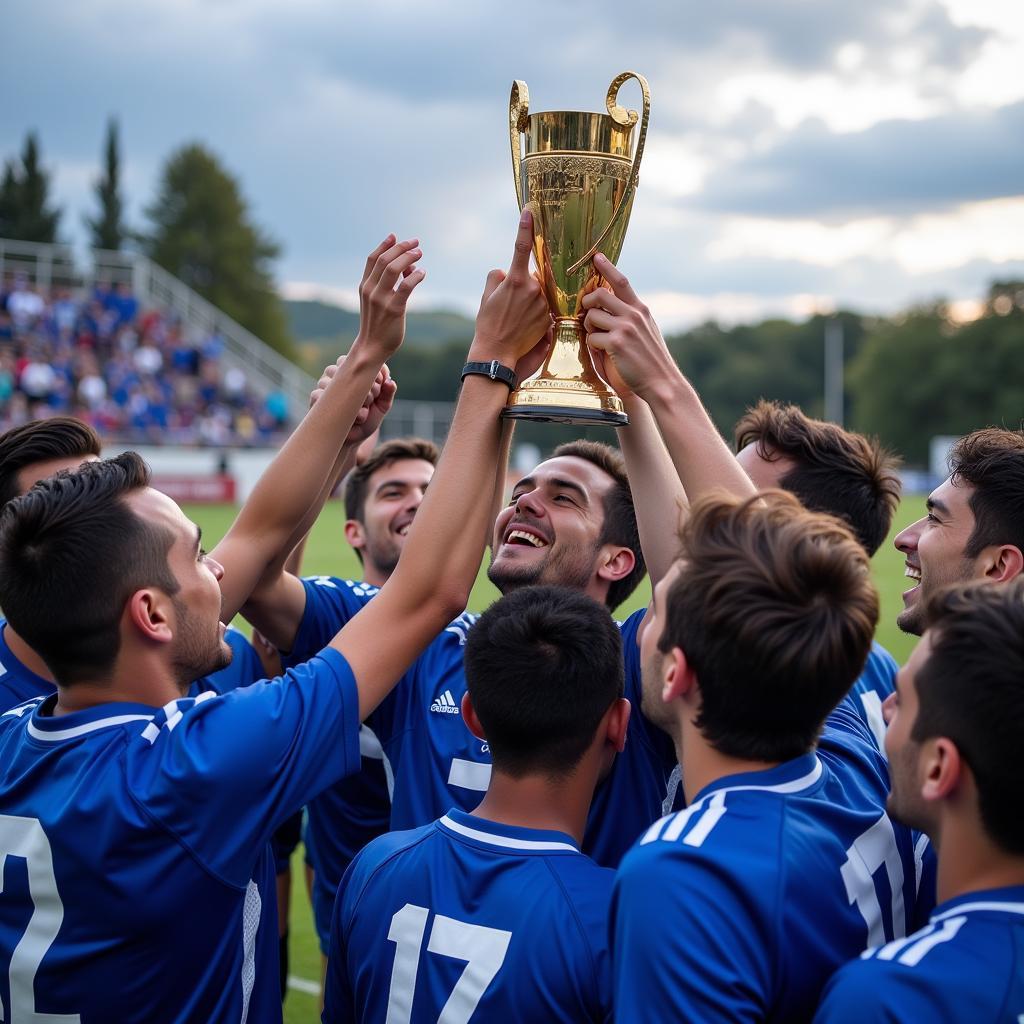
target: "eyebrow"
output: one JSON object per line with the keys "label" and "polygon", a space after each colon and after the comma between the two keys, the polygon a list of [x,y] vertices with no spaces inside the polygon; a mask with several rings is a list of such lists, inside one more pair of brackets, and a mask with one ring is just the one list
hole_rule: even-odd
{"label": "eyebrow", "polygon": [[949,508],[943,501],[929,497],[926,500],[926,507],[928,511],[937,511],[945,515],[949,515]]}
{"label": "eyebrow", "polygon": [[194,546],[194,550],[198,553],[201,548],[202,532],[202,528],[196,523],[196,537]]}
{"label": "eyebrow", "polygon": [[[589,498],[585,489],[579,484],[565,478],[552,478],[546,483],[549,488],[569,490],[578,495],[583,504],[589,505]],[[525,477],[516,483],[512,490],[513,495],[523,487],[534,489],[537,485],[534,477]]]}

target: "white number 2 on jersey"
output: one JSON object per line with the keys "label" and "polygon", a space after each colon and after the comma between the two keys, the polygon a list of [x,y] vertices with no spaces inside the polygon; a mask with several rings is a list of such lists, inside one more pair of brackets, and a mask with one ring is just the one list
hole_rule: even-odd
{"label": "white number 2 on jersey", "polygon": [[874,825],[856,839],[847,850],[847,859],[842,866],[841,873],[850,903],[856,905],[868,927],[868,946],[882,945],[887,941],[884,929],[882,907],[873,877],[876,871],[884,866],[888,879],[891,894],[892,938],[900,938],[906,934],[903,894],[904,873],[892,824],[887,815],[883,814]]}
{"label": "white number 2 on jersey", "polygon": [[[487,988],[498,972],[504,960],[512,936],[511,932],[468,923],[437,914],[434,920],[427,946],[428,952],[466,961],[467,965],[441,1011],[437,1024],[467,1024]],[[386,1024],[409,1024],[423,940],[430,911],[426,908],[407,903],[392,917],[388,938],[396,947],[387,1011]]]}
{"label": "white number 2 on jersey", "polygon": [[3,894],[4,871],[8,857],[24,858],[27,863],[29,893],[33,906],[33,912],[23,936],[12,953],[9,968],[10,1008],[6,1024],[80,1024],[80,1015],[39,1013],[35,1008],[34,986],[36,973],[43,958],[57,936],[63,919],[63,906],[57,888],[50,845],[38,819],[0,814],[0,898]]}

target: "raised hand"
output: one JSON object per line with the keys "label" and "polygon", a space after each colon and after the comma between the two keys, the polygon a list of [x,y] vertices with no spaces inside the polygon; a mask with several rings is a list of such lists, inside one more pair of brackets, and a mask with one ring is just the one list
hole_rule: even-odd
{"label": "raised hand", "polygon": [[498,359],[506,365],[514,367],[523,356],[535,349],[550,327],[550,313],[540,285],[529,269],[529,260],[533,242],[532,216],[527,209],[521,217],[512,260],[508,273],[494,269],[488,274],[476,322],[476,332],[470,352],[470,359]]}
{"label": "raised hand", "polygon": [[584,324],[588,332],[587,343],[607,372],[606,379],[615,387],[615,375],[629,389],[645,400],[649,399],[651,388],[661,382],[681,375],[650,312],[633,290],[628,279],[601,253],[595,256],[595,266],[612,288],[601,287],[586,295],[581,302],[586,312]]}
{"label": "raised hand", "polygon": [[[397,389],[397,383],[390,375],[389,367],[385,364],[378,373],[358,413],[351,429],[345,439],[344,445],[356,445],[370,437],[378,430],[382,421],[391,408]],[[318,401],[335,376],[347,357],[343,355],[335,362],[327,366],[310,396],[310,409]]]}
{"label": "raised hand", "polygon": [[356,345],[371,346],[386,358],[398,350],[404,338],[406,307],[411,294],[427,274],[415,265],[422,255],[417,238],[398,242],[391,233],[368,256],[359,289],[360,303],[360,325]]}

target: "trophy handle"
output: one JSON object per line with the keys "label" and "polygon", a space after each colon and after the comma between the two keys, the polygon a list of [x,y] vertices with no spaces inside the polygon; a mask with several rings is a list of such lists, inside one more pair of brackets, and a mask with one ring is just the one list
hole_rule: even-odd
{"label": "trophy handle", "polygon": [[509,111],[511,150],[517,200],[521,212],[524,205],[521,177],[521,134],[527,131],[529,119],[529,94],[527,84],[521,80],[514,80],[511,90]]}
{"label": "trophy handle", "polygon": [[[618,124],[624,127],[637,124],[638,112],[618,106],[617,99],[619,90],[628,80],[634,79],[641,85],[643,106],[640,131],[628,182],[607,226],[587,253],[568,269],[568,275],[576,274],[599,251],[605,240],[617,224],[623,212],[628,206],[638,183],[638,175],[647,133],[650,108],[650,95],[648,82],[643,75],[630,71],[618,74],[609,87],[606,99],[606,107],[611,118]],[[516,168],[518,189],[518,150],[514,143],[513,161]],[[524,83],[515,83],[512,96],[516,96],[516,86]]]}

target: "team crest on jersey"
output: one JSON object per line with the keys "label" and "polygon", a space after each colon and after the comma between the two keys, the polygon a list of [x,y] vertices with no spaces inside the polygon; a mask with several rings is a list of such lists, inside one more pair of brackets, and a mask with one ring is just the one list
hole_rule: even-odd
{"label": "team crest on jersey", "polygon": [[432,712],[443,714],[456,715],[460,715],[459,705],[454,700],[450,690],[446,690],[434,700],[430,706]]}

